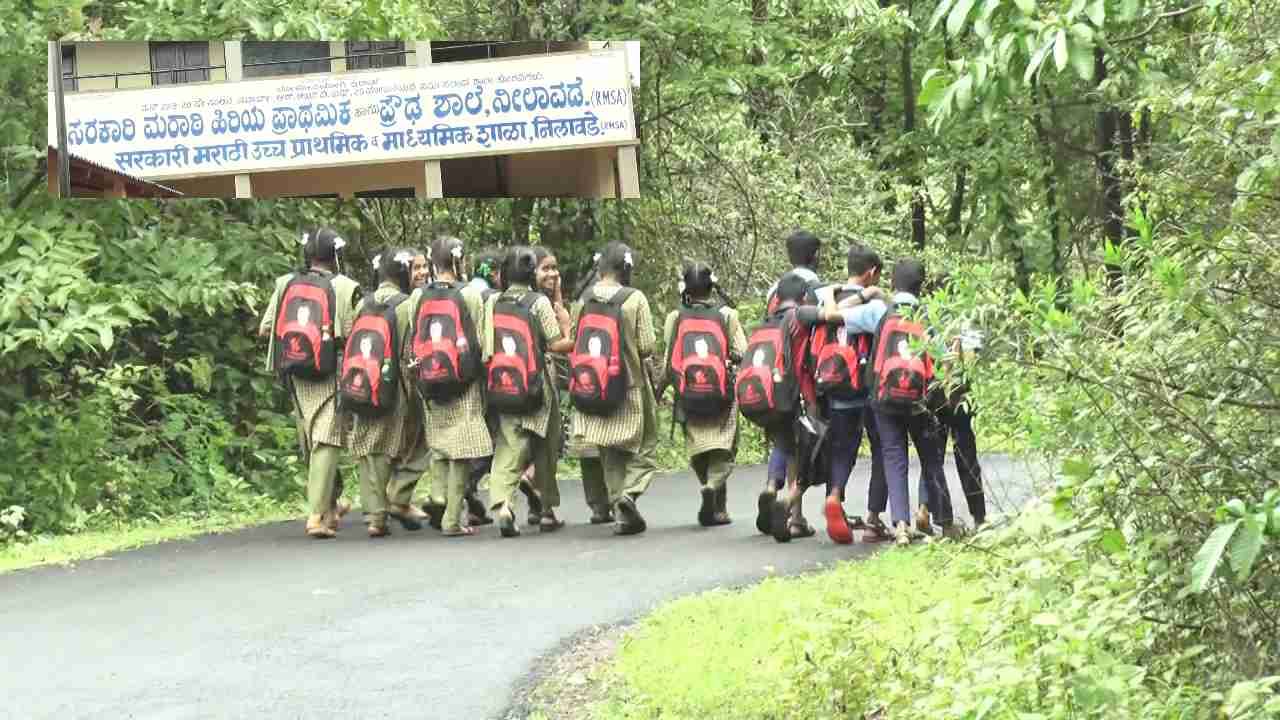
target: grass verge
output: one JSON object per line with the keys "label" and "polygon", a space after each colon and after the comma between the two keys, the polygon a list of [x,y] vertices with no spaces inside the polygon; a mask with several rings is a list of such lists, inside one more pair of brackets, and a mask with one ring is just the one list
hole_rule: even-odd
{"label": "grass verge", "polygon": [[66,565],[114,552],[196,535],[225,532],[261,524],[298,518],[304,512],[300,504],[276,504],[263,502],[243,512],[200,517],[179,517],[148,521],[134,521],[68,535],[40,536],[27,541],[0,546],[0,573],[49,564]]}
{"label": "grass verge", "polygon": [[1151,548],[1123,545],[1102,529],[1065,518],[1044,502],[1035,504],[1003,528],[988,529],[966,543],[941,542],[905,549],[889,548],[868,559],[799,578],[770,579],[743,591],[718,590],[674,601],[637,623],[610,654],[591,647],[564,662],[565,672],[547,678],[530,694],[530,719],[563,720],[850,718],[881,720],[895,718],[1035,720],[1118,718],[1149,720],[1259,719],[1280,717],[1280,679],[1206,672],[1204,647],[1145,617],[1147,602],[1141,592]]}

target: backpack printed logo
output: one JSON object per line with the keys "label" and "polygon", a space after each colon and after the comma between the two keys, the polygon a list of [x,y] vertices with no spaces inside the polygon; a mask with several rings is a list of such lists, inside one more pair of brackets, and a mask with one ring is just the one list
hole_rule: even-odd
{"label": "backpack printed logo", "polygon": [[336,304],[332,285],[327,275],[309,272],[295,274],[287,281],[277,301],[278,307],[273,330],[275,344],[273,367],[281,376],[292,375],[309,379],[326,379],[336,371],[337,350],[330,331],[334,323],[333,310]]}
{"label": "backpack printed logo", "polygon": [[621,288],[606,302],[591,297],[583,307],[577,323],[575,345],[569,356],[571,382],[569,392],[574,405],[581,412],[592,415],[611,415],[621,408],[627,394],[628,380],[625,358],[622,306],[633,292],[630,288]]}
{"label": "backpack printed logo", "polygon": [[730,375],[727,323],[721,309],[700,305],[680,309],[675,321],[668,354],[668,380],[673,387],[678,401],[687,416],[711,418],[720,417],[731,408],[734,395],[733,381]]}
{"label": "backpack printed logo", "polygon": [[424,397],[436,401],[448,401],[460,396],[480,375],[480,361],[474,325],[459,286],[437,282],[423,290],[414,313],[413,350],[414,361],[417,367],[416,382]]}
{"label": "backpack printed logo", "polygon": [[530,292],[515,302],[500,296],[493,307],[493,344],[495,351],[489,362],[486,385],[490,404],[500,411],[515,414],[524,414],[538,410],[544,401],[542,385],[544,372],[541,335],[537,333],[531,310],[540,295]]}

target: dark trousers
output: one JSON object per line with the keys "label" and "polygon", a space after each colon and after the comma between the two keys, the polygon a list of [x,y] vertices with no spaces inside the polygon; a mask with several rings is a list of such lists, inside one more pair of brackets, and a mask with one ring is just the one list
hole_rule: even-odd
{"label": "dark trousers", "polygon": [[839,409],[835,408],[830,409],[829,444],[830,476],[827,485],[827,495],[831,496],[836,491],[841,502],[845,501],[846,487],[850,475],[856,464],[864,432],[870,445],[872,460],[872,474],[870,496],[874,497],[878,482],[880,494],[885,496],[883,460],[873,415],[863,407]]}
{"label": "dark trousers", "polygon": [[954,442],[954,457],[956,469],[963,489],[968,510],[975,523],[985,522],[986,507],[981,468],[979,463],[975,437],[972,426],[972,415],[967,409],[947,406],[943,408],[938,415],[942,428],[938,438],[939,468],[945,459],[946,448],[949,436]]}
{"label": "dark trousers", "polygon": [[907,449],[908,438],[914,446],[928,489],[928,508],[935,521],[944,526],[953,523],[953,511],[949,492],[941,465],[942,457],[939,451],[938,434],[940,425],[931,413],[899,416],[876,411],[875,418],[882,450],[892,523],[910,522],[911,515],[908,478],[909,468]]}
{"label": "dark trousers", "polygon": [[863,411],[863,420],[868,440],[872,450],[872,467],[868,491],[868,511],[880,514],[885,512],[888,506],[889,496],[885,473],[885,466],[882,443],[877,426],[875,413],[868,404]]}

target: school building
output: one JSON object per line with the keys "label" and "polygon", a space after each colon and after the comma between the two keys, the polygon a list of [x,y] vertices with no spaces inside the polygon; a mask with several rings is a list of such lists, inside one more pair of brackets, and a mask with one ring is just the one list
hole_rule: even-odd
{"label": "school building", "polygon": [[[639,44],[619,42],[343,41],[202,41],[64,43],[61,48],[63,98],[74,196],[274,198],[285,197],[544,197],[639,198],[636,122],[631,96],[639,77]],[[51,194],[58,193],[58,133],[54,92],[56,45],[50,43],[49,184]]]}

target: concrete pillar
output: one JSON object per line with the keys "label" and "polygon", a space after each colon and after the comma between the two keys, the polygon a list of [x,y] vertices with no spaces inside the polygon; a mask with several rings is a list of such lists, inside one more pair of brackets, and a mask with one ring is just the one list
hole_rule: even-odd
{"label": "concrete pillar", "polygon": [[[239,82],[243,80],[243,65],[242,46],[240,41],[224,41],[224,56],[226,68],[227,82]],[[252,198],[250,175],[246,174],[238,174],[234,176],[236,198]]]}
{"label": "concrete pillar", "polygon": [[[440,160],[425,160],[423,171],[424,177],[421,185],[415,184],[415,197],[435,199],[444,197],[441,167]],[[413,44],[415,60],[419,68],[425,68],[432,64],[430,41],[414,41]]]}

